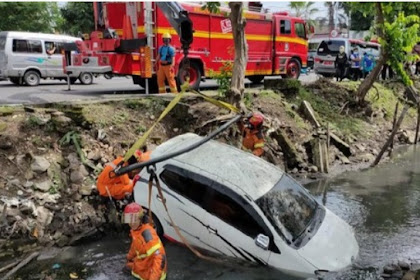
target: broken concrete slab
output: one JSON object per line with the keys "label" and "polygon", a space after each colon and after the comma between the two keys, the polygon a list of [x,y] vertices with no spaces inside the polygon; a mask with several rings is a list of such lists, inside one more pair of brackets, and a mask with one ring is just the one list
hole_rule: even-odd
{"label": "broken concrete slab", "polygon": [[315,112],[310,103],[305,100],[303,100],[300,107],[300,110],[308,121],[317,128],[317,129],[321,127],[320,123],[317,120],[315,114]]}
{"label": "broken concrete slab", "polygon": [[338,137],[337,135],[331,132],[330,133],[330,143],[337,147],[346,157],[348,157],[352,155],[351,149],[349,145]]}
{"label": "broken concrete slab", "polygon": [[288,168],[292,169],[299,166],[303,161],[292,142],[288,137],[281,129],[276,129],[278,130],[275,130],[270,133],[270,137],[274,138],[282,149],[283,152],[285,156],[286,163],[288,167]]}

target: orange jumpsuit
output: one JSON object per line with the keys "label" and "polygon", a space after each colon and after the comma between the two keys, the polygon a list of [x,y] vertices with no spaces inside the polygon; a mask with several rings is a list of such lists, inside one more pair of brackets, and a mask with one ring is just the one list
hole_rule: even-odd
{"label": "orange jumpsuit", "polygon": [[263,147],[264,149],[265,141],[261,130],[252,130],[248,128],[243,128],[243,136],[242,149],[252,151],[253,154],[257,156],[261,156],[264,152]]}
{"label": "orange jumpsuit", "polygon": [[[165,57],[164,61],[160,54],[159,55],[159,61],[158,59],[159,65],[157,75],[157,80],[159,89],[159,93],[166,93],[165,79],[166,81],[167,79],[171,92],[173,93],[177,93],[177,87],[175,79],[175,72],[171,62],[168,62],[168,59],[172,61],[175,57]],[[160,53],[161,48],[166,46],[162,46],[159,50]],[[172,45],[168,47],[173,49]]]}
{"label": "orange jumpsuit", "polygon": [[131,271],[133,276],[139,279],[146,280],[162,280],[166,279],[167,267],[167,262],[164,248],[154,228],[149,224],[143,224],[136,230],[132,230],[130,231],[132,239],[131,247],[127,256],[127,266]]}
{"label": "orange jumpsuit", "polygon": [[97,188],[100,195],[106,197],[110,195],[115,199],[119,200],[124,198],[127,193],[132,193],[134,187],[130,179],[128,174],[121,175],[114,178],[110,178],[109,173],[124,159],[121,157],[119,157],[111,163],[106,165],[102,172],[98,177],[97,184]]}

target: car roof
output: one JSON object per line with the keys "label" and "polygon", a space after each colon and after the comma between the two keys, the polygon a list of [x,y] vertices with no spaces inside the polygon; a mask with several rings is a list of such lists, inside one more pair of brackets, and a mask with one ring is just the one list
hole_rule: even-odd
{"label": "car roof", "polygon": [[69,36],[67,35],[47,34],[43,33],[27,32],[9,31],[2,31],[0,34],[1,37],[15,37],[21,39],[34,39],[55,40],[63,40],[74,41],[81,40],[81,38]]}
{"label": "car roof", "polygon": [[[260,158],[231,146],[211,139],[210,141],[191,151],[167,161],[172,163],[180,162],[187,165],[193,166],[206,172],[212,174],[225,181],[229,182],[233,190],[240,193],[243,192],[254,200],[269,192],[285,172],[280,169]],[[177,151],[199,141],[203,138],[193,133],[188,133],[173,138],[160,145],[152,152],[151,157],[155,158],[165,154]]]}

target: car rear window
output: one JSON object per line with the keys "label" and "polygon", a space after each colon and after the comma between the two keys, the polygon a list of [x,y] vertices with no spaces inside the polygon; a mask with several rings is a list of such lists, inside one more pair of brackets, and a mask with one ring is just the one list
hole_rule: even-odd
{"label": "car rear window", "polygon": [[7,37],[0,37],[0,51],[4,51],[5,50],[6,38]]}
{"label": "car rear window", "polygon": [[327,40],[321,42],[318,48],[317,54],[320,55],[327,55],[336,56],[339,52],[340,45],[341,46],[345,46],[345,41],[341,40]]}
{"label": "car rear window", "polygon": [[316,52],[319,45],[319,42],[313,43],[310,42],[308,46],[309,53],[310,52]]}

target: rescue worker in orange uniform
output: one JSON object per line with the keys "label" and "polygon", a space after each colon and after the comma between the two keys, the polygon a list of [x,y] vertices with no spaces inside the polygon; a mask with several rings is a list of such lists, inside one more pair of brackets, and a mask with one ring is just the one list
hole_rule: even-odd
{"label": "rescue worker in orange uniform", "polygon": [[163,43],[164,45],[159,48],[158,53],[157,61],[158,65],[157,80],[158,81],[159,93],[166,93],[165,79],[167,80],[172,93],[177,93],[177,88],[175,78],[174,61],[175,63],[175,50],[170,44],[171,40],[171,36],[168,32],[163,35]]}
{"label": "rescue worker in orange uniform", "polygon": [[[110,172],[114,170],[121,161],[123,161],[123,157],[119,156],[113,162],[106,165],[104,169],[98,177],[97,184],[97,188],[100,195],[106,197],[110,196],[114,199],[121,200],[125,198],[129,198],[132,194],[134,186],[132,178],[142,170],[138,169],[133,171],[128,174],[117,176],[110,178]],[[144,162],[150,160],[150,154],[144,146],[143,151],[137,150],[124,166],[138,162]]]}
{"label": "rescue worker in orange uniform", "polygon": [[162,280],[166,279],[167,265],[165,250],[159,237],[152,225],[143,222],[144,211],[140,205],[135,203],[131,203],[125,207],[123,221],[129,225],[131,229],[130,233],[132,238],[132,242],[128,253],[126,266],[123,270],[125,271],[130,270],[132,275],[138,279],[147,280]]}
{"label": "rescue worker in orange uniform", "polygon": [[255,155],[260,157],[264,152],[263,147],[264,149],[265,141],[263,135],[262,127],[264,119],[262,115],[258,113],[254,113],[249,115],[244,122],[239,122],[239,128],[242,132],[243,140],[242,145],[242,149],[251,151]]}

